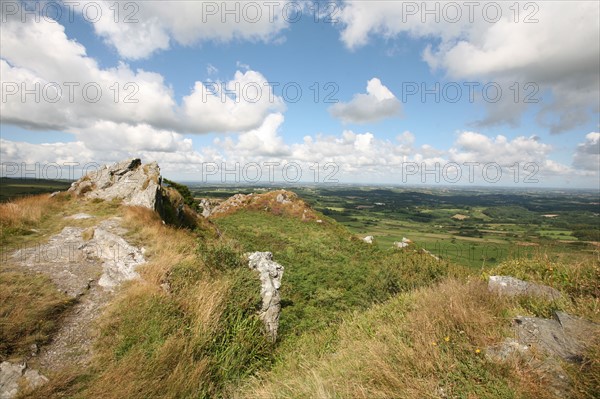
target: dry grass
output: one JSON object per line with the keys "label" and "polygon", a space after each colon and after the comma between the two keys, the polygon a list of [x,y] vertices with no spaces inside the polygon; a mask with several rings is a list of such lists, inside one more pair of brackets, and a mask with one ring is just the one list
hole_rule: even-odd
{"label": "dry grass", "polygon": [[[224,217],[243,209],[269,212],[275,215],[281,216],[283,215],[307,221],[313,221],[319,218],[313,209],[294,193],[286,190],[278,190],[261,194],[247,195],[243,201],[229,199],[224,201],[218,205],[222,209],[210,217],[215,218],[219,218]],[[287,197],[287,203],[282,203],[277,201],[278,195],[283,195]]]}
{"label": "dry grass", "polygon": [[508,324],[503,315],[507,304],[499,298],[489,295],[484,284],[478,281],[465,282],[454,280],[448,280],[438,285],[399,296],[343,323],[337,333],[336,343],[331,348],[331,339],[323,336],[312,337],[293,353],[283,358],[275,369],[235,394],[239,398],[420,398],[461,397],[467,398],[486,397],[502,398],[521,397],[549,398],[549,394],[538,382],[535,373],[527,372],[526,366],[516,361],[504,366],[486,360],[483,349],[492,343],[500,342],[507,333]]}
{"label": "dry grass", "polygon": [[52,333],[57,329],[61,314],[75,301],[56,290],[50,280],[44,276],[21,273],[0,271],[0,360],[29,353],[31,344],[41,345],[48,342]]}
{"label": "dry grass", "polygon": [[50,197],[46,194],[41,195],[25,197],[9,202],[0,204],[0,226],[3,228],[24,228],[34,226],[40,222],[43,216],[51,212],[56,209],[56,199]]}
{"label": "dry grass", "polygon": [[243,270],[251,279],[251,290],[243,290],[241,296],[237,274],[230,271],[210,270],[198,255],[198,234],[190,231],[165,225],[155,213],[145,208],[126,207],[122,209],[125,225],[130,231],[127,239],[134,244],[145,247],[148,263],[139,268],[142,279],[128,283],[108,308],[98,323],[100,333],[92,366],[78,375],[58,375],[42,388],[29,394],[53,398],[69,396],[101,398],[196,397],[217,397],[226,383],[241,377],[247,367],[251,371],[269,343],[263,336],[261,323],[254,315],[254,308],[243,300],[255,290],[257,296],[260,288],[250,270]]}

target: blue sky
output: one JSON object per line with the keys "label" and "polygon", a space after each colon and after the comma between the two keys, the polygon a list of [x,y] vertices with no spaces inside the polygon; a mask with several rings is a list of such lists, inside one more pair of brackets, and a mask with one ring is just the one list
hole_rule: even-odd
{"label": "blue sky", "polygon": [[[158,162],[167,178],[202,181],[207,163],[235,169],[238,164],[278,162],[277,169],[294,162],[309,176],[311,165],[337,164],[336,181],[345,182],[436,184],[423,170],[478,163],[477,180],[462,178],[453,184],[498,184],[527,186],[598,188],[600,64],[599,22],[600,6],[595,2],[519,2],[519,15],[504,2],[497,19],[492,18],[497,7],[481,1],[470,22],[465,3],[429,2],[438,15],[424,13],[419,2],[376,2],[356,1],[320,2],[321,10],[335,11],[335,24],[328,21],[306,2],[276,1],[272,20],[268,20],[266,2],[250,2],[262,10],[262,17],[254,19],[243,11],[249,2],[229,2],[229,7],[238,7],[236,23],[233,14],[222,16],[221,2],[80,2],[71,21],[62,2],[2,2],[2,89],[1,152],[4,173],[16,173],[13,164],[114,162],[131,156]],[[252,101],[241,92],[238,101],[224,101],[206,92],[209,82],[262,88],[260,101]],[[91,104],[78,89],[72,102],[67,99],[65,81],[83,86],[92,82],[103,89],[100,101]],[[480,173],[488,163],[500,167],[504,178],[496,182]],[[57,83],[63,90],[57,102],[48,101],[44,86]],[[523,182],[524,165],[536,164],[536,182]],[[484,85],[492,98],[499,86],[503,93],[496,103],[482,97]],[[299,22],[289,21],[282,9],[298,10]],[[41,102],[32,94],[22,97],[22,88],[41,92]],[[423,87],[435,92],[438,84],[441,91],[420,98]],[[419,169],[404,182],[407,169],[414,165]],[[64,11],[56,21],[44,15],[55,16],[54,6]],[[26,8],[40,11],[40,19],[24,12]],[[129,12],[137,22],[127,23],[123,20]],[[115,83],[119,89],[117,102],[112,101]],[[524,96],[529,94],[537,103],[524,103]],[[515,179],[513,171],[515,163],[522,173]],[[128,92],[137,103],[125,103]],[[115,3],[121,8],[118,18],[114,14]],[[445,9],[462,13],[459,19]],[[296,87],[303,91],[295,102]],[[473,87],[474,99],[469,99],[469,87]],[[96,9],[100,18],[90,17]]]}

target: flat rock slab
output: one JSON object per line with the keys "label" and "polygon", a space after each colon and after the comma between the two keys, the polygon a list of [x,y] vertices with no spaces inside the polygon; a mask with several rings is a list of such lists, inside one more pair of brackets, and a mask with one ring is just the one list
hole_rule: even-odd
{"label": "flat rock slab", "polygon": [[489,291],[494,292],[500,295],[513,296],[522,296],[522,295],[535,297],[550,300],[559,300],[563,295],[557,290],[551,287],[521,280],[510,276],[490,276],[488,282],[488,287]]}
{"label": "flat rock slab", "polygon": [[[535,317],[518,317],[513,320],[515,338],[508,338],[500,344],[487,348],[486,355],[490,360],[499,361],[506,361],[510,356],[515,355],[527,356],[529,364],[538,372],[550,391],[558,398],[568,397],[571,390],[571,382],[558,359],[570,362],[580,363],[585,359],[587,346],[600,336],[600,325],[562,312],[555,312],[554,319],[547,319]],[[532,350],[548,355],[543,359],[538,359],[533,354]]]}
{"label": "flat rock slab", "polygon": [[548,354],[557,356],[567,361],[574,362],[582,362],[585,350],[592,338],[600,336],[600,326],[595,323],[569,315],[563,312],[555,312],[555,319],[548,319],[533,317],[519,317],[515,319],[515,327],[518,341],[529,346],[537,346]]}
{"label": "flat rock slab", "polygon": [[30,388],[34,388],[45,383],[49,380],[36,370],[28,368],[25,363],[13,363],[6,361],[1,363],[0,364],[0,399],[12,399],[19,393],[20,386],[24,385]]}

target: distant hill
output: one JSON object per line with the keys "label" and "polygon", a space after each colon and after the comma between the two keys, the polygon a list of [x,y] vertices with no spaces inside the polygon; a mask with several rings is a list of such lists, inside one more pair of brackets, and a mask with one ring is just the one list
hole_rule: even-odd
{"label": "distant hill", "polygon": [[29,195],[34,195],[67,190],[70,186],[72,182],[67,180],[56,180],[34,179],[11,178],[7,177],[0,177],[0,202],[5,202],[17,198]]}

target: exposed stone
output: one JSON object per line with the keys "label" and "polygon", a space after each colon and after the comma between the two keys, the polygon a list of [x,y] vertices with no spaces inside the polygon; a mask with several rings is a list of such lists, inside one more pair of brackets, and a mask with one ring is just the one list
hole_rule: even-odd
{"label": "exposed stone", "polygon": [[199,203],[199,207],[202,209],[202,213],[201,213],[203,217],[207,218],[211,215],[213,207],[215,206],[209,199],[203,198],[201,198]]}
{"label": "exposed stone", "polygon": [[273,261],[271,252],[254,252],[246,255],[251,269],[258,271],[260,275],[261,287],[262,306],[259,315],[265,326],[267,332],[273,342],[276,340],[280,313],[281,309],[279,290],[284,270],[283,266]]}
{"label": "exposed stone", "polygon": [[66,217],[69,219],[72,219],[79,220],[93,218],[94,216],[84,213],[80,213]]}
{"label": "exposed stone", "polygon": [[141,206],[156,210],[160,208],[161,190],[161,181],[160,170],[156,162],[142,165],[140,159],[131,159],[110,165],[106,165],[96,171],[91,172],[74,183],[68,191],[87,198],[98,198],[106,200],[121,199],[125,205]]}
{"label": "exposed stone", "polygon": [[58,234],[51,237],[46,244],[16,251],[8,260],[12,266],[47,275],[61,292],[78,299],[71,309],[66,312],[50,344],[41,348],[36,361],[44,370],[55,370],[71,365],[86,365],[90,361],[93,348],[94,321],[114,295],[114,290],[121,282],[138,277],[134,269],[144,261],[143,250],[130,245],[122,237],[127,231],[120,226],[120,219],[115,217],[105,220],[94,227],[94,234],[87,241],[81,236],[85,229],[74,227],[66,227]]}
{"label": "exposed stone", "polygon": [[393,246],[394,245],[397,248],[405,248],[409,246],[412,242],[413,241],[405,237],[404,236],[400,242],[394,242]]}
{"label": "exposed stone", "polygon": [[21,386],[24,386],[31,389],[35,388],[47,382],[48,380],[45,376],[41,375],[37,370],[27,368],[27,364],[24,362],[18,364],[7,361],[0,363],[0,399],[12,399],[17,395]]}
{"label": "exposed stone", "polygon": [[554,319],[548,319],[533,317],[519,317],[515,318],[517,337],[519,341],[525,344],[537,346],[548,354],[557,356],[567,361],[574,362],[581,362],[585,353],[585,349],[591,339],[600,335],[600,325],[586,320],[569,315],[563,312],[555,312]]}
{"label": "exposed stone", "polygon": [[488,287],[489,291],[497,293],[501,295],[512,296],[526,295],[551,300],[556,300],[562,297],[561,292],[551,287],[521,280],[515,278],[510,276],[489,276]]}
{"label": "exposed stone", "polygon": [[365,242],[369,244],[372,244],[373,243],[374,237],[372,236],[367,236],[362,239]]}
{"label": "exposed stone", "polygon": [[[570,379],[558,360],[559,358],[568,362],[580,363],[584,360],[586,349],[600,334],[600,325],[562,312],[555,312],[554,319],[548,319],[533,317],[518,317],[513,320],[513,326],[515,333],[515,338],[507,338],[503,343],[487,348],[486,355],[489,359],[497,361],[505,361],[512,355],[527,356],[527,360],[540,376],[551,392],[558,398],[567,397],[571,389]],[[534,356],[535,352],[546,354],[542,359]]]}
{"label": "exposed stone", "polygon": [[145,259],[140,249],[131,245],[118,234],[110,230],[113,229],[120,230],[115,219],[102,222],[95,230],[93,238],[85,244],[82,248],[88,257],[98,257],[102,262],[103,273],[98,281],[98,285],[108,290],[112,290],[122,282],[140,277],[135,270],[137,266],[145,263]]}
{"label": "exposed stone", "polygon": [[507,338],[504,342],[490,347],[486,351],[486,355],[489,359],[497,361],[506,361],[511,355],[516,354],[522,354],[527,352],[530,348],[528,345],[520,343],[518,340],[511,338]]}
{"label": "exposed stone", "polygon": [[276,200],[278,203],[287,204],[292,202],[287,194],[288,193],[281,193],[277,195]]}

